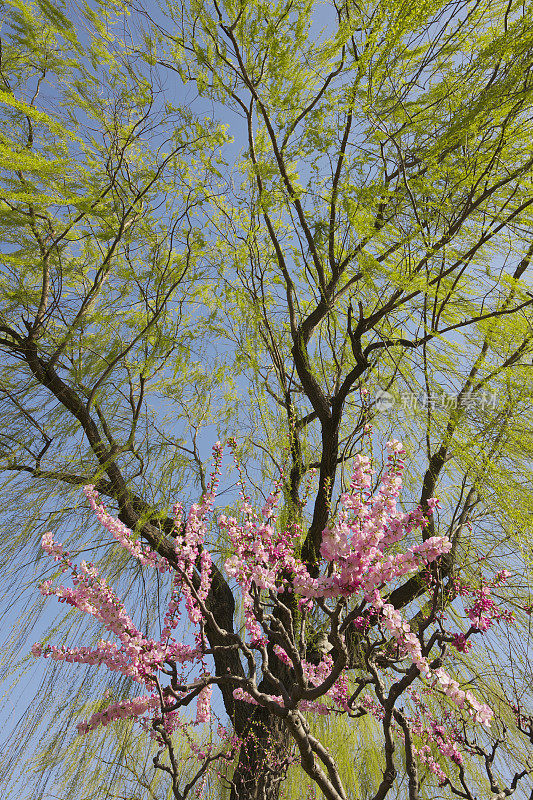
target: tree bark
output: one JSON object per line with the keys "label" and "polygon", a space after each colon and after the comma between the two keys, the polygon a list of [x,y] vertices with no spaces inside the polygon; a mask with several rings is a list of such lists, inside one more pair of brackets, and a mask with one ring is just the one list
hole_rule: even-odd
{"label": "tree bark", "polygon": [[289,734],[283,721],[278,717],[270,713],[267,709],[238,701],[236,705],[235,721],[235,731],[243,741],[233,776],[230,800],[278,800],[288,767],[292,748]]}

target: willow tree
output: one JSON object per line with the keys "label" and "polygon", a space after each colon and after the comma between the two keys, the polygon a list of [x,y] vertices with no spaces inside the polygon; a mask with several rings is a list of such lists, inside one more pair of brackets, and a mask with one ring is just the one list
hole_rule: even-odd
{"label": "willow tree", "polygon": [[[86,548],[136,601],[146,627],[155,623],[164,586],[116,552],[88,518],[78,488],[90,482],[124,523],[163,557],[173,553],[171,503],[192,501],[205,493],[210,444],[219,436],[237,436],[240,461],[259,498],[285,469],[283,522],[302,524],[301,556],[313,576],[319,569],[321,539],[370,422],[378,439],[393,431],[415,456],[408,477],[409,498],[427,511],[429,498],[439,494],[443,509],[424,535],[450,535],[454,547],[438,568],[445,603],[453,603],[453,580],[475,583],[505,565],[513,573],[507,598],[517,612],[521,635],[464,658],[461,667],[503,709],[511,701],[522,708],[530,681],[527,654],[531,512],[531,295],[526,291],[531,260],[533,191],[532,116],[533,13],[529,4],[509,2],[332,3],[286,2],[169,3],[152,14],[131,2],[66,6],[5,0],[0,54],[2,179],[0,217],[3,240],[0,328],[4,528],[2,558],[10,608],[35,589],[34,563],[43,529],[66,530],[77,548]],[[74,712],[98,694],[88,674],[82,680],[66,669],[49,675],[12,737],[6,766],[18,774],[27,742],[45,772],[34,793],[59,776]],[[84,769],[88,796],[157,796],[144,762],[150,749],[126,733],[105,737],[96,760],[88,744],[64,772],[68,792],[78,797]],[[281,797],[283,780],[273,780],[265,750],[267,738],[283,763],[288,741],[282,724],[261,707],[253,711],[229,691],[221,693],[226,715],[245,742],[235,760],[233,797]],[[219,628],[229,631],[240,625],[232,584],[218,571],[208,601]],[[520,738],[505,746],[509,771],[480,784],[500,798],[513,792],[527,754]],[[415,619],[427,599],[427,586],[417,574],[391,592],[390,602]],[[359,792],[373,798],[382,766],[368,733],[357,764]],[[33,607],[12,639],[11,656],[28,652],[23,633],[38,619]],[[68,615],[51,626],[71,641],[79,623]],[[220,675],[240,667],[220,651],[215,662]],[[320,619],[308,643],[320,658]],[[38,725],[49,714],[54,723],[41,740]],[[122,696],[132,689],[124,680],[112,688]],[[112,778],[105,778],[105,759],[114,763]],[[402,794],[402,764],[393,791]],[[496,740],[508,719],[502,709]],[[355,741],[365,731],[354,723]]]}

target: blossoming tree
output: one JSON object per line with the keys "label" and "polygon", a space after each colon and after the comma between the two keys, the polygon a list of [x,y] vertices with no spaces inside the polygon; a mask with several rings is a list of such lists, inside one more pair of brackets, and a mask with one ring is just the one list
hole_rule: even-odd
{"label": "blossoming tree", "polygon": [[[169,775],[174,798],[181,800],[193,790],[199,797],[209,770],[215,770],[231,787],[234,798],[247,798],[245,783],[233,783],[224,767],[238,749],[251,746],[229,727],[217,726],[218,743],[190,744],[198,763],[187,783],[181,781],[182,769],[174,751],[173,735],[212,721],[212,690],[218,687],[250,707],[267,709],[280,723],[289,742],[282,764],[274,748],[265,748],[265,757],[271,759],[271,778],[296,761],[325,798],[345,800],[351,795],[330,752],[312,732],[312,716],[342,715],[355,721],[370,714],[378,724],[384,755],[383,776],[372,797],[385,799],[396,782],[395,749],[403,747],[410,799],[421,797],[421,773],[431,774],[438,785],[459,797],[473,798],[462,763],[477,755],[498,797],[508,797],[529,771],[528,767],[512,776],[511,788],[500,789],[492,767],[499,739],[490,754],[481,747],[482,731],[490,731],[493,712],[473,688],[463,687],[445,665],[450,651],[466,652],[474,635],[485,633],[495,622],[511,624],[513,616],[495,604],[488,584],[474,591],[442,582],[439,562],[453,546],[445,536],[422,537],[421,543],[408,545],[413,531],[426,529],[438,501],[431,497],[427,511],[402,512],[397,505],[404,467],[402,443],[388,441],[388,461],[379,485],[373,493],[371,458],[357,454],[349,490],[341,496],[339,510],[322,533],[321,568],[312,574],[299,554],[301,531],[296,523],[285,529],[276,517],[281,485],[275,486],[260,513],[252,507],[242,485],[239,519],[220,514],[215,522],[226,534],[232,552],[222,567],[238,588],[245,616],[241,634],[219,627],[208,602],[215,569],[206,541],[207,523],[213,514],[223,449],[219,442],[214,447],[214,468],[205,497],[186,514],[180,504],[174,505],[175,551],[165,558],[133,538],[131,530],[109,514],[93,486],[85,486],[85,494],[100,523],[140,563],[171,576],[170,596],[159,640],[144,636],[94,565],[75,561],[50,534],[44,534],[42,547],[72,579],[72,587],[43,582],[40,591],[98,619],[115,640],[101,639],[96,647],[59,647],[35,643],[32,654],[61,661],[98,666],[131,677],[146,693],[111,704],[76,725],[81,736],[121,718],[135,719],[160,747],[153,765]],[[397,581],[424,568],[432,599],[411,624],[388,600]],[[447,608],[460,593],[475,595],[466,611],[467,629],[456,630],[447,618]],[[325,647],[315,651],[305,629],[317,614],[325,621]],[[214,664],[220,651],[233,651],[238,668],[218,675]],[[177,638],[183,605],[195,632],[191,645]],[[518,712],[515,730],[528,733]],[[510,574],[504,571],[496,577],[496,585],[504,583]],[[251,725],[246,735],[252,739],[258,733]],[[194,703],[197,709],[192,717],[185,712]]]}
{"label": "blossoming tree", "polygon": [[[15,700],[0,748],[0,794],[10,796],[145,800],[163,794],[142,771],[155,752],[157,782],[169,777],[173,794],[230,792],[235,800],[275,800],[302,792],[293,777],[333,796],[380,797],[518,797],[529,789],[533,498],[532,264],[533,254],[533,4],[514,0],[187,0],[6,0],[2,5],[0,64],[0,418],[1,573],[8,614],[21,617],[0,658],[1,675],[27,669],[30,641],[39,638],[46,663],[30,661],[45,683]],[[240,509],[218,508],[231,495],[208,485],[205,445],[237,433],[244,490]],[[403,471],[404,510],[393,510],[402,453],[394,453],[383,485],[369,475],[363,428],[371,421],[385,442],[394,432],[412,454]],[[128,549],[115,546],[78,493],[86,485],[97,514]],[[34,563],[45,588],[64,602],[56,607],[35,592]],[[128,720],[136,716],[154,737],[146,747]],[[264,500],[282,472],[279,509]],[[73,574],[62,589],[42,565]],[[110,636],[86,638],[94,617]],[[69,739],[76,722],[92,730]]]}

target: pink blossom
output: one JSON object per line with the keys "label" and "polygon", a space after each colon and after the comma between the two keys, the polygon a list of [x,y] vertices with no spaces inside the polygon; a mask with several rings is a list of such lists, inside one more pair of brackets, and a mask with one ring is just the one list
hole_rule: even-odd
{"label": "pink blossom", "polygon": [[196,724],[209,722],[211,715],[211,700],[212,690],[211,686],[205,686],[199,693],[197,702],[196,719]]}
{"label": "pink blossom", "polygon": [[[268,496],[260,513],[255,511],[242,485],[238,518],[221,514],[217,522],[229,540],[231,552],[225,562],[226,573],[240,588],[247,642],[260,650],[268,642],[259,612],[265,609],[262,598],[293,591],[303,615],[311,609],[315,600],[321,603],[342,598],[354,600],[365,610],[352,623],[359,631],[366,631],[377,622],[387,641],[392,642],[399,655],[416,666],[422,679],[431,679],[432,672],[419,637],[401,613],[387,599],[391,583],[423,568],[450,551],[451,543],[446,537],[434,536],[401,550],[402,541],[416,529],[424,530],[439,501],[430,497],[425,513],[420,507],[406,514],[397,507],[402,484],[404,447],[398,440],[387,441],[388,457],[383,477],[375,492],[371,493],[373,470],[370,458],[362,454],[356,455],[350,485],[340,498],[339,513],[323,531],[320,552],[325,563],[321,574],[311,574],[298,554],[303,530],[294,524],[284,529],[277,520],[281,480]],[[57,661],[103,666],[143,684],[149,694],[111,704],[77,726],[81,734],[124,717],[134,718],[149,727],[146,715],[157,715],[168,734],[188,724],[204,724],[210,722],[212,688],[209,682],[195,695],[202,681],[217,682],[206,670],[204,631],[213,567],[208,545],[208,520],[213,510],[220,472],[222,446],[218,441],[213,448],[213,472],[205,495],[186,512],[181,503],[174,504],[175,551],[170,562],[136,539],[131,530],[109,514],[92,485],[85,487],[85,494],[99,521],[125,550],[141,563],[164,573],[172,572],[168,604],[159,641],[139,631],[124,606],[93,565],[82,561],[78,567],[51,533],[43,535],[42,549],[72,576],[72,586],[54,586],[50,580],[41,584],[41,592],[94,617],[115,640],[101,639],[96,646],[71,648],[35,643],[31,653]],[[329,686],[334,659],[326,654],[317,665],[299,656],[292,644],[288,651],[276,643],[274,653],[289,668],[298,669],[306,687],[314,687],[317,700],[298,700],[298,709],[323,715],[352,712],[350,685],[345,671]],[[448,697],[477,723],[489,727],[492,711],[440,667],[434,670],[432,687]],[[172,705],[172,697],[184,698],[185,694],[169,693],[166,707],[155,690],[168,673],[167,664],[171,664],[177,679],[197,699],[195,723],[185,723]],[[496,606],[486,586],[475,594],[474,604],[466,611],[473,628],[483,631],[506,616]],[[459,765],[461,756],[454,743],[447,739],[441,725],[423,728],[429,740],[445,755]],[[196,633],[196,648],[174,639],[183,606]],[[444,775],[426,744],[417,750],[420,759],[442,780]],[[232,690],[235,699],[254,705],[252,683]],[[384,710],[368,697],[359,705],[378,716]],[[463,652],[470,643],[459,633],[452,641]],[[282,696],[268,695],[260,699],[283,706]],[[503,582],[509,576],[504,570],[496,579]]]}

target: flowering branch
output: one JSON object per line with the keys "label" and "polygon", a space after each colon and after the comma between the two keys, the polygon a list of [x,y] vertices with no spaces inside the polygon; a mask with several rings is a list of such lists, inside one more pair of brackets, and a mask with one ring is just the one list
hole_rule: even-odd
{"label": "flowering branch", "polygon": [[[219,625],[207,603],[215,570],[206,541],[208,519],[212,516],[222,457],[222,444],[215,444],[213,473],[205,496],[186,513],[179,503],[173,508],[176,534],[174,558],[163,558],[135,539],[131,531],[108,513],[92,485],[83,490],[98,519],[124,549],[144,565],[171,575],[170,596],[159,641],[142,635],[120,601],[93,565],[81,562],[79,568],[49,532],[43,538],[42,548],[72,577],[72,588],[41,583],[41,592],[93,616],[117,641],[100,640],[96,647],[60,648],[36,643],[31,651],[54,660],[103,665],[144,685],[146,694],[110,705],[77,725],[80,735],[119,719],[136,719],[161,746],[153,765],[171,775],[174,798],[182,800],[217,760],[227,758],[229,735],[225,733],[216,752],[212,745],[197,752],[201,765],[183,789],[172,743],[173,732],[213,724],[212,688],[230,686],[235,702],[264,709],[278,719],[298,749],[301,766],[329,800],[345,800],[347,794],[331,753],[311,734],[307,714],[361,716],[372,713],[383,729],[385,769],[373,800],[384,799],[396,781],[395,740],[403,740],[410,800],[419,798],[420,770],[428,768],[440,782],[456,789],[434,754],[451,762],[463,775],[459,741],[446,736],[446,727],[430,715],[427,707],[411,687],[418,680],[434,703],[445,696],[455,705],[457,720],[489,730],[493,711],[447,672],[443,665],[449,645],[465,653],[474,635],[485,632],[496,622],[512,623],[512,615],[497,608],[488,584],[475,591],[456,586],[450,596],[470,595],[474,601],[465,613],[471,624],[465,634],[448,630],[438,609],[440,586],[433,570],[433,600],[429,611],[414,628],[388,600],[394,583],[433,564],[452,550],[448,538],[434,535],[401,551],[400,544],[418,530],[424,532],[438,500],[429,497],[426,508],[404,513],[396,506],[402,483],[404,449],[399,441],[388,441],[388,461],[377,492],[370,492],[373,471],[369,457],[356,455],[350,487],[340,498],[340,510],[323,531],[321,546],[322,570],[312,575],[299,554],[300,524],[279,525],[277,517],[281,483],[274,487],[260,513],[253,508],[242,486],[240,519],[219,515],[217,523],[231,543],[232,553],[224,563],[225,572],[236,582],[244,613],[244,632],[241,636]],[[310,659],[306,624],[318,619],[325,621],[327,649]],[[209,666],[209,659],[224,651],[235,650],[245,662],[238,671],[219,674]],[[176,638],[183,605],[194,630],[194,646]],[[356,639],[361,656],[355,676],[351,654]],[[217,643],[209,645],[203,634],[206,624],[217,634]],[[195,719],[185,720],[180,712],[196,702]],[[396,705],[407,694],[414,716]],[[490,770],[492,762],[483,755],[491,786],[498,786]],[[504,583],[509,573],[501,572],[495,585]],[[258,683],[258,656],[261,678]]]}

